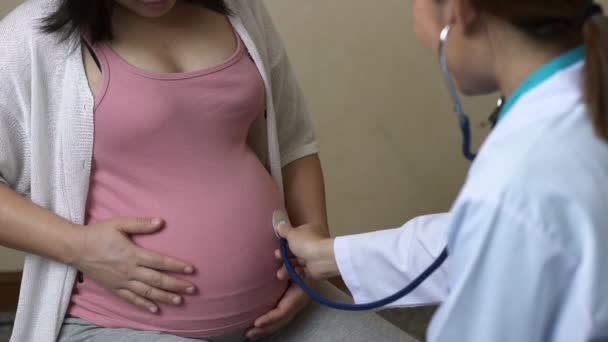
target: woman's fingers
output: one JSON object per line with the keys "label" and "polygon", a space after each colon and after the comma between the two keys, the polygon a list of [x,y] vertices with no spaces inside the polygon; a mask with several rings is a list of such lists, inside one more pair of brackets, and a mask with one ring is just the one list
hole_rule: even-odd
{"label": "woman's fingers", "polygon": [[256,321],[253,328],[247,332],[246,337],[253,341],[259,340],[259,339],[270,335],[274,333],[286,325],[291,321],[292,317],[289,313],[284,310],[278,309],[273,310]]}
{"label": "woman's fingers", "polygon": [[153,287],[170,292],[177,293],[193,294],[195,290],[194,286],[189,282],[175,278],[152,269],[141,267],[138,268],[133,275],[133,280],[136,280]]}
{"label": "woman's fingers", "polygon": [[284,281],[289,279],[290,277],[288,273],[286,268],[284,267],[285,266],[281,267],[277,273],[277,278],[280,280]]}
{"label": "woman's fingers", "polygon": [[166,256],[161,255],[157,253],[151,252],[140,248],[138,251],[136,256],[138,265],[143,266],[157,270],[162,271],[172,272],[174,273],[191,274],[195,271],[191,264]]}
{"label": "woman's fingers", "polygon": [[126,289],[121,289],[116,291],[116,294],[120,297],[134,305],[150,312],[154,313],[158,312],[158,307],[152,302],[148,300],[143,297],[136,294],[130,290]]}
{"label": "woman's fingers", "polygon": [[173,293],[161,290],[146,283],[136,280],[131,280],[128,285],[128,289],[137,295],[142,297],[155,303],[162,303],[174,305],[178,305],[182,303],[182,297]]}
{"label": "woman's fingers", "polygon": [[118,217],[120,218],[115,218],[109,221],[112,225],[116,227],[121,231],[128,234],[148,234],[157,231],[161,228],[163,224],[163,220],[158,218],[134,218]]}

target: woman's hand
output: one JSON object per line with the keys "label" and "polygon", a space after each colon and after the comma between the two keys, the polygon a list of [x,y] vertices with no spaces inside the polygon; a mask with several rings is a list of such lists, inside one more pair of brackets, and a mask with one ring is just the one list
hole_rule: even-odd
{"label": "woman's hand", "polygon": [[193,267],[187,263],[143,249],[135,245],[128,237],[132,234],[148,234],[158,231],[162,225],[162,219],[147,219],[117,218],[80,229],[81,233],[78,239],[78,246],[74,260],[71,264],[87,276],[120,297],[137,306],[154,313],[158,311],[157,303],[162,303],[178,305],[182,302],[181,294],[191,294],[195,292],[194,286],[190,283],[167,275],[162,272],[169,272],[181,274],[190,274],[194,272]]}
{"label": "woman's hand", "polygon": [[254,325],[246,334],[246,337],[253,342],[261,338],[269,336],[288,326],[299,313],[309,304],[311,300],[304,292],[304,291],[295,284],[291,284],[275,308],[262,316],[255,320]]}
{"label": "woman's hand", "polygon": [[[317,225],[306,225],[296,228],[294,228],[285,223],[281,223],[277,228],[279,235],[288,241],[289,248],[297,260],[299,268],[301,268],[307,277],[317,280],[324,280],[339,275],[339,271],[335,257],[333,245],[334,239],[328,238],[323,228]],[[284,265],[277,274],[280,280],[290,278]],[[281,255],[278,249],[274,255],[281,260]]]}

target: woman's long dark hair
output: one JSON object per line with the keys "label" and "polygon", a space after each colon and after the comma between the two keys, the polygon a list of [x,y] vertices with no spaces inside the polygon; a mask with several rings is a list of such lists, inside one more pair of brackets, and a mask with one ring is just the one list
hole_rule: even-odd
{"label": "woman's long dark hair", "polygon": [[470,0],[474,7],[500,18],[504,19],[536,39],[550,43],[557,43],[565,46],[584,43],[586,49],[585,96],[597,135],[608,140],[608,18],[602,14],[601,7],[590,0]]}
{"label": "woman's long dark hair", "polygon": [[[113,4],[113,0],[61,0],[56,10],[43,19],[41,28],[45,32],[50,33],[61,32],[64,39],[67,39],[76,33],[87,32],[90,36],[92,42],[104,41],[112,39],[111,10]],[[229,15],[230,11],[224,0],[188,0],[189,2],[203,6],[208,9],[222,14]]]}

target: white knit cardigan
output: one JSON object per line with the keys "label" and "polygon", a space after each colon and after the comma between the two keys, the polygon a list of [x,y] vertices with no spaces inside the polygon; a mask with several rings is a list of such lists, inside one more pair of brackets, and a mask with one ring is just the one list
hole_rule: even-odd
{"label": "white knit cardigan", "polygon": [[[27,196],[34,202],[75,223],[83,224],[91,167],[94,130],[93,109],[94,102],[84,70],[79,40],[61,42],[58,36],[39,32],[40,19],[57,5],[58,0],[29,0],[5,17],[0,23],[0,180],[18,192]],[[243,39],[265,82],[267,97],[267,119],[260,118],[252,129],[250,142],[260,157],[267,165],[278,186],[282,189],[281,168],[288,163],[318,152],[308,113],[280,38],[261,0],[227,0],[234,13],[230,20]],[[77,270],[40,256],[30,255],[26,259],[17,315],[11,342],[50,342],[56,339],[68,306]]]}

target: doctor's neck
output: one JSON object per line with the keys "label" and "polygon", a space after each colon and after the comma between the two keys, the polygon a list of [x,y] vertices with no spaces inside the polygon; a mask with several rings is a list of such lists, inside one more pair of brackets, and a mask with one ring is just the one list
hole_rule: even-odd
{"label": "doctor's neck", "polygon": [[571,49],[583,45],[585,49],[584,95],[594,128],[598,137],[608,140],[608,64],[608,18],[604,16],[602,8],[591,0],[512,0],[508,2],[496,0],[470,0],[474,8],[484,13],[485,22],[486,40],[492,54],[492,70],[495,85],[499,88],[505,98],[509,98],[518,87],[533,73],[545,64]]}
{"label": "doctor's neck", "polygon": [[548,43],[531,37],[525,33],[511,25],[497,20],[492,26],[491,40],[494,64],[493,67],[497,85],[501,93],[504,98],[509,98],[513,93],[528,77],[545,64],[567,51],[580,45],[583,42],[555,43]]}

